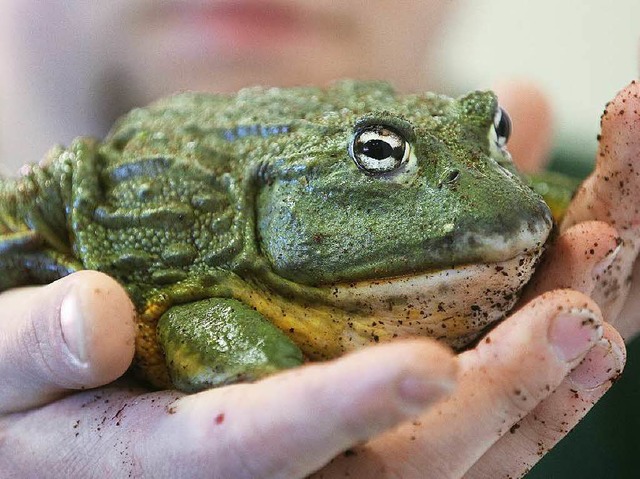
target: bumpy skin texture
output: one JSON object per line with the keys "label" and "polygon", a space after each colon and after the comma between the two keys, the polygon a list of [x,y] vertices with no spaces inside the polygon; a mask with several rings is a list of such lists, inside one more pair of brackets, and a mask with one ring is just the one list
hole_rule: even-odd
{"label": "bumpy skin texture", "polygon": [[[456,100],[430,93],[398,97],[387,84],[346,82],[327,89],[246,89],[231,97],[189,93],[169,98],[126,115],[103,142],[80,138],[67,149],[54,148],[42,166],[31,167],[20,179],[0,184],[0,290],[23,284],[48,282],[79,269],[99,269],[125,285],[138,310],[137,365],[156,386],[168,386],[179,381],[182,389],[195,389],[255,377],[303,361],[298,346],[307,358],[327,358],[366,343],[411,334],[431,335],[459,348],[477,336],[486,325],[504,316],[531,274],[551,228],[551,214],[544,201],[515,175],[508,153],[496,143],[494,120],[499,108],[491,92],[474,92]],[[360,151],[352,143],[366,131],[378,132],[377,142],[391,131],[401,140],[404,156],[387,172],[368,170],[352,158]],[[240,355],[262,364],[248,372],[225,377],[225,360],[219,361],[232,347],[252,310],[267,321],[260,326],[266,346]],[[208,334],[215,353],[202,347],[203,329]],[[207,330],[222,322],[230,329],[221,335]],[[209,317],[209,322],[188,321],[193,312]],[[224,313],[214,299],[232,301]],[[188,306],[181,314],[171,314],[174,304]],[[383,148],[368,159],[377,164]],[[203,309],[203,299],[214,301]]]}

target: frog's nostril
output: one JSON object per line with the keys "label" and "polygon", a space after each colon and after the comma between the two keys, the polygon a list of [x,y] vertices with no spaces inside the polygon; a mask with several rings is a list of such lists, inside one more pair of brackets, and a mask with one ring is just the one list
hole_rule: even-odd
{"label": "frog's nostril", "polygon": [[443,187],[453,187],[457,183],[461,176],[460,171],[456,169],[457,170],[451,170],[447,173],[442,176],[437,185],[440,190]]}
{"label": "frog's nostril", "polygon": [[458,170],[452,170],[448,175],[446,179],[446,183],[448,184],[452,184],[456,183],[459,180],[460,176],[460,171]]}

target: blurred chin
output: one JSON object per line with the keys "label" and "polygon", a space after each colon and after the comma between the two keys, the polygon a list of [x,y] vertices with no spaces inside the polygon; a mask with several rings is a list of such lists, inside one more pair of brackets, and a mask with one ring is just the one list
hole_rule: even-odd
{"label": "blurred chin", "polygon": [[[310,84],[323,85],[334,79],[342,78],[391,80],[400,90],[412,90],[418,85],[424,87],[424,54],[431,30],[422,17],[429,13],[437,12],[436,18],[440,18],[441,11],[429,2],[398,13],[391,4],[379,3],[362,10],[357,4],[346,4],[321,1],[312,8],[307,5],[281,0],[266,3],[281,13],[269,22],[266,14],[261,17],[254,11],[254,18],[228,9],[233,2],[204,2],[206,14],[198,15],[178,10],[145,9],[130,25],[119,56],[115,60],[134,83],[126,86],[133,89],[136,102],[144,101],[185,89],[218,92],[230,92],[249,85],[289,86]],[[247,10],[268,8],[259,2],[246,0],[237,4],[245,6]],[[171,5],[193,6],[201,4],[175,2]],[[410,25],[406,25],[407,15],[412,13],[421,18],[410,18]],[[405,15],[388,16],[393,12]],[[394,41],[387,41],[391,34]]]}
{"label": "blurred chin", "polygon": [[[240,53],[233,55],[228,51],[223,55],[204,55],[198,58],[187,56],[163,56],[147,55],[145,62],[134,62],[128,69],[134,83],[133,87],[145,101],[178,91],[192,90],[227,93],[235,91],[243,87],[255,85],[271,86],[324,85],[335,79],[347,77],[361,79],[369,78],[375,76],[352,62],[354,58],[339,51],[329,53],[331,61],[326,60],[328,47],[316,49],[310,48],[286,51],[278,50],[254,52],[250,55]],[[149,77],[155,79],[151,83]]]}

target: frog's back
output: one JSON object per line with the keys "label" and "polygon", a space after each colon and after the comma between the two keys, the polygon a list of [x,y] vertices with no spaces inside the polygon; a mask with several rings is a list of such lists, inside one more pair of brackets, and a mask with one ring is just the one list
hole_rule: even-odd
{"label": "frog's back", "polygon": [[[184,137],[187,142],[190,137],[196,136],[222,148],[235,140],[249,137],[266,138],[285,131],[299,120],[316,120],[327,112],[337,112],[344,109],[368,111],[383,109],[397,104],[397,95],[388,83],[380,82],[359,82],[346,80],[334,84],[331,88],[299,87],[290,89],[257,87],[246,88],[233,95],[220,95],[195,92],[182,93],[162,99],[144,108],[135,109],[123,117],[116,125],[107,139],[121,146],[136,135],[146,132]],[[450,100],[433,95],[444,103]],[[283,126],[284,130],[278,130],[277,126]]]}
{"label": "frog's back", "polygon": [[252,247],[248,224],[252,219],[248,196],[257,169],[269,156],[270,143],[277,137],[285,137],[307,117],[315,117],[344,100],[342,93],[333,97],[324,90],[310,88],[293,90],[250,88],[229,96],[198,93],[184,93],[161,100],[147,107],[134,110],[119,121],[91,160],[86,161],[77,174],[84,177],[84,188],[77,191],[71,224],[74,234],[74,248],[85,268],[104,271],[127,285],[138,305],[152,292],[194,277],[202,277],[223,269],[231,270],[244,246]]}
{"label": "frog's back", "polygon": [[[161,289],[193,277],[231,267],[243,246],[247,212],[243,204],[247,186],[246,168],[252,168],[251,157],[246,151],[252,148],[251,142],[236,141],[250,136],[258,139],[287,132],[289,125],[274,122],[280,115],[241,106],[242,96],[227,96],[196,93],[184,93],[158,101],[148,107],[134,110],[120,120],[101,146],[94,162],[80,174],[89,177],[75,202],[82,207],[74,208],[72,225],[75,235],[75,249],[85,267],[106,272],[127,285],[138,305],[155,289]],[[264,92],[253,89],[247,92],[251,102],[264,96]],[[247,115],[248,110],[262,112],[261,116]]]}
{"label": "frog's back", "polygon": [[[307,143],[305,130],[312,127],[319,148],[323,148],[323,128],[330,129],[342,112],[381,110],[396,104],[395,91],[385,83],[343,81],[328,89],[308,88],[285,89],[256,87],[244,89],[234,95],[186,93],[163,99],[147,107],[134,110],[121,119],[103,143],[79,138],[68,150],[56,150],[50,166],[33,168],[28,176],[4,188],[2,195],[6,216],[21,224],[3,226],[4,244],[19,251],[40,247],[43,237],[49,248],[47,269],[55,272],[40,279],[32,274],[6,281],[4,288],[31,282],[49,281],[82,267],[104,271],[131,288],[147,290],[182,281],[192,274],[203,274],[213,269],[232,269],[234,261],[244,248],[252,246],[250,191],[262,165],[276,160],[284,150],[299,148],[290,138],[296,135]],[[56,185],[56,206],[43,213],[45,221],[17,217],[24,215],[10,206],[16,202],[24,204],[24,214],[33,216],[31,204],[51,203],[51,194],[41,185]],[[7,271],[17,270],[12,256],[7,262]],[[450,100],[434,96],[429,101],[446,103]]]}
{"label": "frog's back", "polygon": [[[233,176],[228,173],[217,174],[200,168],[170,148],[153,145],[132,157],[124,152],[112,161],[107,161],[97,173],[96,187],[82,191],[81,207],[74,210],[72,214],[75,237],[74,248],[85,267],[106,272],[127,285],[142,288],[175,283],[185,279],[194,265],[201,264],[216,266],[233,257],[240,248],[241,235],[237,227],[239,223],[234,205],[237,186]],[[101,157],[107,159],[112,153],[108,147],[103,147]]]}

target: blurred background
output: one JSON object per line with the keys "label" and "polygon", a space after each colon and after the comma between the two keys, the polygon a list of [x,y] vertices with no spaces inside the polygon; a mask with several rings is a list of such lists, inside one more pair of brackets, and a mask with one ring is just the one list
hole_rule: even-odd
{"label": "blurred background", "polygon": [[[594,158],[600,115],[606,102],[639,73],[640,1],[618,0],[614,2],[473,0],[386,0],[317,0],[311,3],[292,0],[111,0],[105,3],[76,0],[3,0],[0,4],[0,167],[5,174],[14,174],[22,163],[38,161],[53,143],[67,144],[76,135],[104,136],[115,119],[129,109],[181,89],[232,91],[251,84],[283,85],[324,84],[339,77],[389,79],[402,91],[434,90],[455,95],[470,89],[491,87],[506,79],[519,78],[534,82],[546,94],[554,116],[551,167],[580,177],[588,173]],[[532,471],[528,477],[567,477],[608,478],[638,477],[640,462],[640,341],[631,345],[627,373],[581,425]]]}
{"label": "blurred background", "polygon": [[616,91],[638,76],[640,54],[640,2],[632,0],[617,0],[613,2],[581,2],[577,0],[522,2],[515,3],[508,0],[462,1],[463,8],[456,8],[442,36],[443,48],[435,50],[437,62],[442,69],[438,77],[447,79],[459,89],[490,87],[503,78],[522,78],[536,81],[549,98],[555,115],[555,147],[574,151],[581,158],[594,153],[599,129],[599,116]]}
{"label": "blurred background", "polygon": [[66,143],[79,134],[103,136],[114,119],[124,111],[180,89],[234,90],[243,85],[321,83],[343,76],[390,79],[403,90],[432,89],[453,95],[470,89],[491,87],[503,79],[524,78],[535,81],[549,98],[555,115],[555,148],[573,153],[579,163],[593,154],[599,116],[605,103],[638,72],[639,1],[592,2],[544,0],[514,3],[507,0],[402,1],[320,0],[310,6],[294,0],[259,1],[190,0],[113,0],[109,2],[2,0],[0,11],[0,154],[5,170],[12,171],[25,162],[36,161],[53,142]]}

